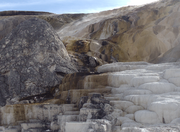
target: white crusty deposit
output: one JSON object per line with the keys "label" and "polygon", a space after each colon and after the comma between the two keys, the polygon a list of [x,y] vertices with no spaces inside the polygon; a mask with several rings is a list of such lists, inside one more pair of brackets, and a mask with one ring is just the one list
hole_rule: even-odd
{"label": "white crusty deposit", "polygon": [[[129,62],[127,63],[116,63],[108,64],[98,67],[98,72],[101,73],[108,72],[108,87],[112,87],[112,94],[106,98],[118,97],[120,100],[110,100],[111,104],[117,109],[121,109],[123,112],[122,116],[127,118],[130,113],[133,118],[126,121],[122,122],[121,127],[125,126],[128,127],[134,127],[134,132],[137,127],[141,127],[164,126],[162,127],[180,124],[179,120],[180,116],[180,73],[180,63],[173,63],[153,64],[142,62]],[[130,129],[124,129],[124,131],[130,131]],[[120,117],[116,118],[120,120]],[[139,131],[144,131],[142,130],[139,129]]]}
{"label": "white crusty deposit", "polygon": [[[38,131],[43,126],[42,121],[45,120],[51,122],[50,129],[54,131],[59,130],[62,132],[85,132],[99,132],[103,128],[102,132],[171,132],[169,131],[180,132],[180,87],[178,79],[180,78],[180,63],[174,63],[152,64],[144,62],[129,62],[123,63],[116,63],[108,64],[98,67],[99,74],[88,75],[79,81],[78,84],[82,83],[81,89],[71,89],[70,92],[66,91],[61,92],[62,96],[59,99],[66,99],[69,94],[72,104],[38,104],[10,105],[5,106],[0,109],[1,117],[0,115],[2,125],[10,125],[19,121],[25,120],[29,120],[30,122],[21,123],[20,127],[22,131],[28,130],[35,128],[39,125]],[[40,124],[35,123],[34,119],[39,119]],[[81,103],[77,109],[78,99]],[[105,113],[105,116],[100,117],[99,114]],[[83,100],[87,97],[87,101]],[[85,93],[88,96],[84,96]],[[57,101],[58,99],[52,99]],[[80,106],[82,102],[82,108]]]}

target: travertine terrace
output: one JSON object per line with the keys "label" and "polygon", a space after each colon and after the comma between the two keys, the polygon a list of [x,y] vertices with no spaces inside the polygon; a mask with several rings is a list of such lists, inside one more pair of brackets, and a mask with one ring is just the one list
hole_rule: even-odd
{"label": "travertine terrace", "polygon": [[147,5],[137,6],[129,6],[97,13],[85,14],[56,14],[44,12],[12,11],[0,12],[0,132],[106,132],[180,132],[180,0],[160,0]]}

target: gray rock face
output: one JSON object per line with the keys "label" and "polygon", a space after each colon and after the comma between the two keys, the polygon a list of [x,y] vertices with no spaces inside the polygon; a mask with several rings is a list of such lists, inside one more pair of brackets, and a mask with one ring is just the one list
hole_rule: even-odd
{"label": "gray rock face", "polygon": [[79,120],[82,121],[86,121],[88,119],[104,119],[102,118],[108,115],[113,112],[113,108],[109,105],[109,101],[104,98],[100,93],[92,93],[88,95],[90,96],[88,97],[87,95],[88,101],[85,97],[81,97],[80,102],[80,105],[82,105],[81,103],[84,103],[82,107],[80,110]]}
{"label": "gray rock face", "polygon": [[37,94],[43,93],[47,91],[51,87],[55,86],[60,83],[62,79],[64,74],[68,73],[72,73],[78,71],[74,67],[70,62],[70,59],[66,50],[64,46],[59,37],[51,26],[45,21],[37,18],[33,18],[23,22],[16,27],[11,33],[0,41],[0,101],[0,106],[5,105],[5,99],[17,96],[24,97]]}
{"label": "gray rock face", "polygon": [[[27,19],[24,17],[10,17],[8,18],[0,19],[0,41],[2,39],[7,35],[16,27],[23,21]],[[0,13],[1,15],[1,11]]]}

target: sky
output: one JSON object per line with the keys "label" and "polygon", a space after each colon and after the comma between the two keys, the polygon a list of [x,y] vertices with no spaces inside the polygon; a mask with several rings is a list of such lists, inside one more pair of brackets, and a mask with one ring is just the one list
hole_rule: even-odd
{"label": "sky", "polygon": [[54,13],[58,14],[69,13],[93,13],[112,9],[130,5],[140,5],[153,2],[158,0],[1,0],[0,5],[0,11],[16,10],[25,11],[42,11]]}

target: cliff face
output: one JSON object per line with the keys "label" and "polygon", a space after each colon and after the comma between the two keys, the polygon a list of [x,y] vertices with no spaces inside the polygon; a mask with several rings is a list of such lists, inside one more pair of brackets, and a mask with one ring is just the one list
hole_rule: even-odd
{"label": "cliff face", "polygon": [[95,14],[90,14],[77,21],[73,21],[73,22],[63,26],[58,32],[61,37],[64,36],[64,41],[67,41],[67,36],[71,36],[78,37],[85,39],[102,40],[106,40],[106,46],[101,43],[99,44],[103,46],[97,51],[102,54],[106,55],[109,59],[113,57],[116,61],[139,61],[156,62],[157,58],[175,46],[179,44],[180,36],[179,36],[180,2],[176,0],[165,0],[154,3],[140,7],[125,7],[109,11],[102,12]]}

